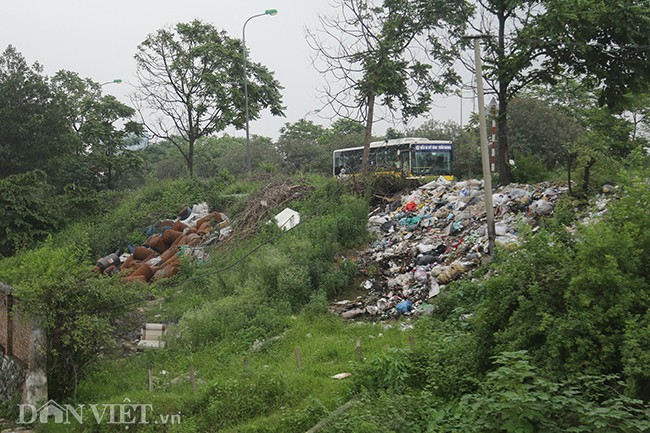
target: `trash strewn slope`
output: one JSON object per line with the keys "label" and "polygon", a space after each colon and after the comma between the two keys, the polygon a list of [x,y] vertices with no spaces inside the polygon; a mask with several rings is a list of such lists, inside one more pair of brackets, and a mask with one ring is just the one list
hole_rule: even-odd
{"label": "trash strewn slope", "polygon": [[198,260],[204,260],[208,258],[204,247],[216,244],[229,236],[231,230],[229,218],[225,214],[214,211],[210,211],[206,203],[198,203],[191,207],[186,207],[181,210],[177,218],[158,221],[147,228],[146,233],[148,237],[141,245],[129,247],[129,252],[124,254],[114,253],[99,259],[93,271],[110,275],[131,271],[126,277],[126,281],[148,282],[173,276],[177,273],[181,255],[186,255]]}
{"label": "trash strewn slope", "polygon": [[[367,228],[378,237],[359,257],[361,269],[373,271],[361,285],[365,293],[354,300],[342,300],[331,305],[331,309],[346,318],[369,317],[384,319],[427,312],[431,307],[427,302],[437,295],[449,283],[460,278],[480,264],[488,249],[486,214],[482,181],[474,180],[450,182],[441,178],[415,190],[383,208],[375,209],[370,215]],[[498,188],[493,194],[496,240],[498,246],[514,245],[519,242],[518,230],[524,225],[536,227],[541,217],[553,213],[558,198],[569,189],[563,186],[544,183],[535,185],[513,184]]]}

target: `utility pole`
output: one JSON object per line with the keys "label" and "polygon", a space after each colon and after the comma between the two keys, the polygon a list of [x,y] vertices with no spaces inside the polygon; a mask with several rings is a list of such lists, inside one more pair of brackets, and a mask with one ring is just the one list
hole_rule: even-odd
{"label": "utility pole", "polygon": [[489,104],[492,127],[491,132],[491,142],[490,147],[491,155],[490,153],[491,167],[491,172],[493,175],[496,171],[496,140],[497,142],[496,129],[497,127],[496,120],[498,108],[496,100],[493,96]]}
{"label": "utility pole", "polygon": [[479,35],[477,36],[470,36],[474,43],[476,76],[478,104],[479,125],[482,161],[482,168],[484,183],[486,213],[487,223],[488,245],[488,254],[493,256],[495,245],[495,237],[496,239],[491,178],[489,152],[488,145],[484,94],[480,42],[483,36]]}

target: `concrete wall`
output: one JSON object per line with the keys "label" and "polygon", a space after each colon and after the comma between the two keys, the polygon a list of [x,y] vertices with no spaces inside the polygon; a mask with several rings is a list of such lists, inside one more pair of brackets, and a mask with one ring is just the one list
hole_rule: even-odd
{"label": "concrete wall", "polygon": [[13,288],[0,282],[0,401],[20,400],[21,403],[35,404],[40,401],[47,401],[47,378],[46,373],[47,355],[47,341],[44,327],[39,319],[28,317],[16,310],[17,301],[13,295]]}
{"label": "concrete wall", "polygon": [[10,315],[13,303],[13,289],[10,287],[0,282],[0,350],[3,353],[10,354],[12,349],[12,330],[13,324]]}
{"label": "concrete wall", "polygon": [[22,399],[27,371],[25,367],[20,361],[13,357],[9,356],[3,354],[0,358],[0,402]]}

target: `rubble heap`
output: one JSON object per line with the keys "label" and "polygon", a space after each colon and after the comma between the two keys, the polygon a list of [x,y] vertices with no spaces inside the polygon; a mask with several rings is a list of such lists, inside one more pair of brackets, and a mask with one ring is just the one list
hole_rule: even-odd
{"label": "rubble heap", "polygon": [[[364,294],[353,301],[345,300],[332,304],[331,309],[346,318],[369,316],[383,319],[425,312],[431,308],[427,302],[438,294],[449,283],[461,277],[479,265],[488,249],[486,214],[482,181],[449,182],[441,178],[411,192],[383,208],[375,209],[369,216],[368,229],[378,237],[359,258],[361,268],[368,272],[368,278],[361,284]],[[535,185],[513,184],[499,188],[493,194],[495,217],[496,244],[502,246],[515,245],[519,242],[518,229],[523,224],[535,227],[541,217],[553,213],[558,198],[569,188],[546,183]]]}
{"label": "rubble heap", "polygon": [[200,203],[190,207],[183,207],[176,219],[168,219],[159,221],[147,228],[146,233],[148,237],[140,246],[129,246],[129,253],[122,254],[116,253],[111,254],[98,260],[93,270],[98,273],[112,275],[127,271],[132,271],[126,276],[125,281],[133,281],[148,282],[172,276],[178,272],[179,260],[182,255],[190,256],[197,260],[207,260],[207,254],[204,248],[223,240],[231,234],[230,220],[225,214],[209,210],[207,203]]}

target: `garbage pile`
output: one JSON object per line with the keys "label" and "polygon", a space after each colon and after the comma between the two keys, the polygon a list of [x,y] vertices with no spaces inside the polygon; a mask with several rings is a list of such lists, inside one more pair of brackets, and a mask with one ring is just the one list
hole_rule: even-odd
{"label": "garbage pile", "polygon": [[[375,209],[370,215],[367,228],[378,237],[359,258],[361,268],[368,271],[368,278],[361,284],[364,294],[352,301],[345,300],[331,304],[331,310],[349,319],[364,316],[386,319],[398,316],[425,313],[432,308],[428,301],[436,296],[449,283],[462,277],[480,264],[488,250],[487,224],[482,181],[476,180],[453,182],[441,178],[412,192],[382,209]],[[569,188],[545,183],[536,185],[513,184],[498,188],[493,194],[496,240],[497,246],[515,245],[520,241],[518,230],[522,224],[535,227],[541,217],[553,213],[557,200]]]}
{"label": "garbage pile", "polygon": [[125,277],[126,281],[150,282],[173,276],[178,272],[180,256],[185,255],[202,262],[208,258],[205,247],[215,244],[225,239],[231,232],[230,221],[225,214],[209,210],[207,203],[200,203],[190,207],[183,207],[176,219],[169,219],[158,221],[147,228],[146,233],[148,237],[141,245],[129,247],[129,252],[124,254],[114,253],[99,259],[93,269],[95,272],[109,275],[131,272]]}

